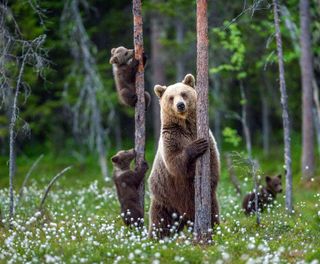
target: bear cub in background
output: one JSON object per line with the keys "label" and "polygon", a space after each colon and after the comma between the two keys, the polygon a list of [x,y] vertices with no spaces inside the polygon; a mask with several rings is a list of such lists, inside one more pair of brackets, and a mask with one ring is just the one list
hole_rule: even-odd
{"label": "bear cub in background", "polygon": [[143,214],[144,216],[143,208],[140,206],[138,189],[140,184],[143,180],[145,174],[148,169],[148,164],[144,161],[140,168],[135,168],[135,170],[130,170],[130,165],[131,161],[136,157],[134,149],[131,149],[126,151],[122,150],[117,153],[116,155],[111,158],[114,168],[113,177],[116,187],[118,197],[121,207],[121,215],[124,222],[127,226],[143,226]]}
{"label": "bear cub in background", "polygon": [[[113,65],[113,72],[116,85],[117,92],[120,100],[123,104],[131,107],[135,107],[137,101],[137,97],[135,83],[136,75],[138,68],[139,62],[134,57],[134,50],[125,48],[121,46],[121,47],[111,49],[111,57],[109,62]],[[145,91],[145,102],[146,108],[149,106],[151,98],[149,93]],[[147,56],[143,55],[143,64],[146,65],[146,57]]]}
{"label": "bear cub in background", "polygon": [[[269,177],[271,176],[266,176],[266,187],[262,187],[258,193],[258,209],[259,211],[263,211],[266,206],[267,208],[267,205],[272,204],[275,199],[277,194],[282,192],[281,175],[277,175],[279,176]],[[255,193],[253,192],[248,194],[244,197],[244,198],[242,207],[247,215],[252,213],[256,211],[255,204]]]}

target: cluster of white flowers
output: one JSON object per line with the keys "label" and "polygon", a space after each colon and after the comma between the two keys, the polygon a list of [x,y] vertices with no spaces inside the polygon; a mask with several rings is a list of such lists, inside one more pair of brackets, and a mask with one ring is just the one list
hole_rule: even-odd
{"label": "cluster of white flowers", "polygon": [[[25,190],[25,195],[16,208],[15,218],[12,224],[13,228],[0,233],[0,262],[15,263],[79,263],[98,262],[99,258],[105,263],[161,263],[162,259],[167,260],[166,252],[170,252],[171,262],[176,263],[187,263],[191,261],[182,253],[194,251],[192,231],[193,223],[188,221],[186,230],[180,233],[176,232],[182,220],[176,213],[171,214],[175,224],[169,227],[173,234],[172,237],[156,241],[148,238],[147,226],[140,230],[125,227],[119,214],[119,207],[114,189],[102,187],[96,181],[88,186],[78,189],[72,189],[56,188],[50,193],[43,212],[37,211],[39,200],[44,191],[33,184]],[[237,262],[232,253],[233,247],[241,246],[244,253],[239,256],[241,262],[252,263],[275,263],[286,262],[286,256],[294,256],[302,261],[305,253],[314,252],[317,246],[312,242],[315,235],[299,213],[295,219],[285,214],[281,203],[276,203],[270,211],[262,216],[263,223],[267,223],[258,230],[255,225],[254,216],[245,219],[239,201],[241,197],[235,197],[231,192],[219,194],[219,199],[222,206],[221,225],[214,228],[212,245],[202,252],[202,262],[212,263],[211,259],[215,259],[219,263],[228,263]],[[274,245],[279,241],[289,232],[294,229],[303,230],[304,238],[310,238],[303,243],[290,247],[279,247],[275,249]],[[7,212],[9,202],[7,189],[1,189],[0,194],[3,208],[3,212]],[[315,196],[317,202],[314,205],[318,222],[320,214],[319,206],[320,202],[320,193]],[[300,212],[308,204],[301,202],[296,205],[296,211]],[[8,227],[7,215],[4,215],[4,224]]]}

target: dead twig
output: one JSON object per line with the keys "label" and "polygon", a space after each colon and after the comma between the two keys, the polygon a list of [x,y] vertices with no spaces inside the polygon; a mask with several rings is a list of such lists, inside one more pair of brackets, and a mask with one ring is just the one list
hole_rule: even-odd
{"label": "dead twig", "polygon": [[32,165],[26,175],[22,185],[20,189],[17,203],[19,203],[19,202],[22,198],[24,193],[24,189],[29,178],[32,173],[38,164],[44,156],[42,153],[38,158]]}
{"label": "dead twig", "polygon": [[66,172],[72,168],[72,166],[69,166],[67,167],[60,172],[55,176],[52,179],[48,185],[44,193],[44,195],[42,199],[39,207],[39,211],[42,212],[43,207],[49,192],[55,182]]}

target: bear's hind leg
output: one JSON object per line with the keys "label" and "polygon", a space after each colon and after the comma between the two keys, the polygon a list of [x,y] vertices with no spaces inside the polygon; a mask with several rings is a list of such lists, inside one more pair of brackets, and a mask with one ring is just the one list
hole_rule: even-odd
{"label": "bear's hind leg", "polygon": [[162,205],[154,201],[151,202],[149,221],[150,221],[149,226],[149,237],[159,239],[166,237],[169,237],[171,233],[172,227],[174,223],[172,216],[172,212],[171,212],[166,208]]}
{"label": "bear's hind leg", "polygon": [[121,88],[120,95],[121,101],[125,104],[134,108],[137,101],[137,97],[136,93],[127,88],[123,88],[122,90]]}

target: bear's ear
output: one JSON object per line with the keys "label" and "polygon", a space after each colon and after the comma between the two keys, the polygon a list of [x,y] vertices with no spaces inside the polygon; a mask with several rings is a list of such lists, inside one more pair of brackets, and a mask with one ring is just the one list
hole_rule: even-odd
{"label": "bear's ear", "polygon": [[112,48],[111,51],[112,56],[115,52],[116,48]]}
{"label": "bear's ear", "polygon": [[117,163],[119,159],[119,157],[117,156],[113,156],[111,159],[111,160],[113,163]]}
{"label": "bear's ear", "polygon": [[266,183],[272,182],[270,181],[272,180],[270,176],[266,176],[265,180],[266,178]]}
{"label": "bear's ear", "polygon": [[193,89],[195,86],[195,79],[193,75],[192,74],[188,74],[183,78],[185,79],[181,82],[187,85],[192,87]]}
{"label": "bear's ear", "polygon": [[154,90],[155,94],[160,98],[161,98],[167,87],[166,86],[156,85],[155,84]]}
{"label": "bear's ear", "polygon": [[281,180],[282,176],[280,173],[277,177]]}

